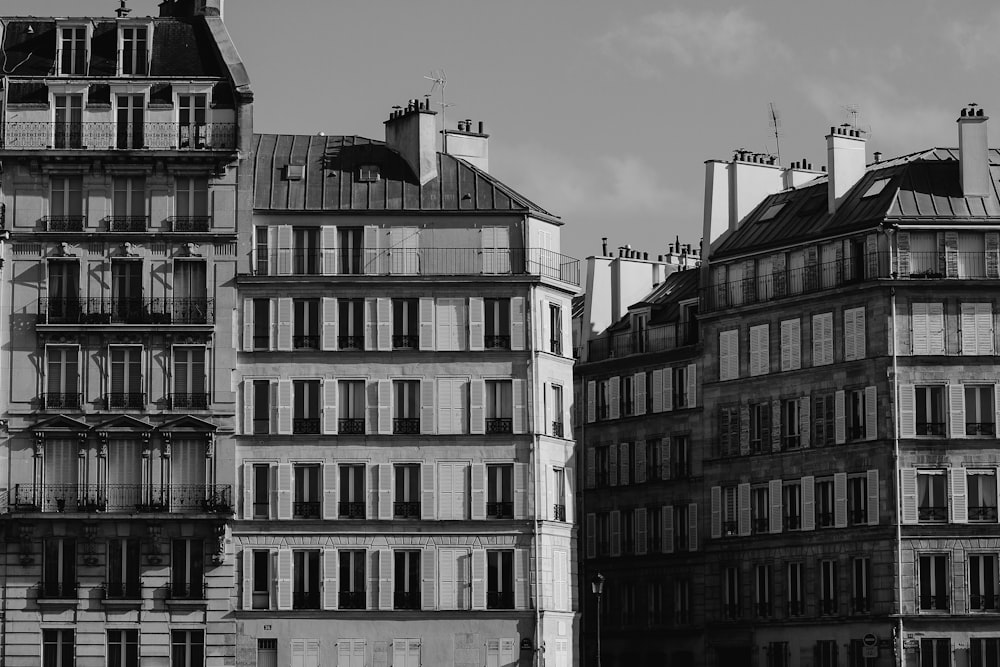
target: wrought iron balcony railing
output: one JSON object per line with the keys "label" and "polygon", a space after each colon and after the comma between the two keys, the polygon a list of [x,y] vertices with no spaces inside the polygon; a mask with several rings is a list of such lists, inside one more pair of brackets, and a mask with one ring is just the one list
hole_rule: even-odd
{"label": "wrought iron balcony railing", "polygon": [[944,436],[946,431],[945,428],[945,422],[918,422],[916,425],[916,434],[921,435]]}
{"label": "wrought iron balcony railing", "polygon": [[211,230],[212,216],[204,215],[206,216],[174,216],[168,219],[171,232],[207,232]]}
{"label": "wrought iron balcony railing", "polygon": [[510,349],[510,335],[486,335],[484,339],[485,347],[487,349],[491,349],[506,350]]}
{"label": "wrought iron balcony railing", "polygon": [[171,600],[207,600],[207,592],[205,583],[202,577],[193,577],[189,580],[183,580],[179,579],[170,581],[167,587],[167,597]]}
{"label": "wrought iron balcony railing", "polygon": [[864,614],[870,612],[870,603],[868,597],[852,597],[851,602],[851,611],[855,614]]}
{"label": "wrought iron balcony railing", "polygon": [[421,502],[393,502],[393,514],[394,518],[411,519],[415,519],[420,518],[420,514]]}
{"label": "wrought iron balcony railing", "polygon": [[214,298],[127,297],[45,297],[39,300],[39,324],[71,324],[94,325],[123,324],[176,325],[214,324]]}
{"label": "wrought iron balcony railing", "polygon": [[320,418],[293,418],[293,434],[320,434]]}
{"label": "wrought iron balcony railing", "polygon": [[512,433],[512,418],[487,418],[485,421],[485,430],[487,434],[507,434]]}
{"label": "wrought iron balcony railing", "polygon": [[309,335],[303,335],[293,336],[292,340],[294,349],[319,349],[320,345],[320,336],[311,334]]}
{"label": "wrought iron balcony railing", "polygon": [[40,400],[40,409],[45,410],[73,410],[80,409],[82,402],[82,394],[78,392],[48,392],[41,395]]}
{"label": "wrought iron balcony railing", "polygon": [[49,600],[73,600],[78,598],[78,583],[74,581],[44,580],[39,583],[39,598]]}
{"label": "wrought iron balcony railing", "polygon": [[394,349],[417,349],[419,345],[419,335],[411,334],[394,334],[392,337],[392,345]]}
{"label": "wrought iron balcony railing", "polygon": [[560,438],[564,437],[564,426],[563,422],[559,421],[553,421],[551,425],[552,427],[552,436],[555,437]]}
{"label": "wrought iron balcony railing", "polygon": [[365,418],[355,418],[338,418],[338,433],[344,435],[359,435],[365,433]]}
{"label": "wrought iron balcony railing", "polygon": [[394,593],[394,608],[398,610],[412,610],[420,608],[420,595],[419,591],[412,591],[400,592],[398,591]]}
{"label": "wrought iron balcony railing", "polygon": [[815,523],[817,527],[825,528],[826,527],[833,527],[835,522],[835,517],[833,512],[817,511],[815,515]]}
{"label": "wrought iron balcony railing", "polygon": [[673,323],[652,327],[634,332],[613,333],[588,341],[588,362],[603,360],[650,352],[666,351],[697,343],[697,328]]}
{"label": "wrought iron balcony railing", "polygon": [[130,581],[118,581],[104,582],[103,587],[105,599],[114,600],[137,600],[142,598],[142,589],[141,580],[137,579]]}
{"label": "wrought iron balcony railing", "polygon": [[836,615],[838,612],[838,601],[834,598],[822,598],[819,600],[820,608],[820,613],[823,615]]}
{"label": "wrought iron balcony railing", "polygon": [[966,423],[966,435],[973,436],[981,435],[994,436],[996,431],[994,422],[979,422],[977,423]]}
{"label": "wrought iron balcony railing", "polygon": [[353,610],[366,608],[366,593],[364,590],[356,591],[345,591],[341,590],[338,595],[338,605],[340,609],[351,609]]}
{"label": "wrought iron balcony railing", "polygon": [[998,508],[995,506],[968,506],[968,518],[970,522],[997,522],[998,516]]}
{"label": "wrought iron balcony railing", "polygon": [[998,611],[998,596],[992,593],[986,594],[978,594],[974,593],[970,595],[970,609],[978,611]]}
{"label": "wrought iron balcony railing", "polygon": [[293,516],[296,518],[305,518],[310,519],[319,518],[320,514],[320,502],[316,501],[297,501],[293,503]]}
{"label": "wrought iron balcony railing", "polygon": [[59,216],[47,216],[42,218],[45,232],[82,232],[85,228],[86,219],[84,215],[63,215]]}
{"label": "wrought iron balcony railing", "polygon": [[507,519],[513,518],[513,502],[487,502],[486,513],[488,518]]}
{"label": "wrought iron balcony railing", "polygon": [[338,335],[337,339],[338,343],[338,349],[343,350],[360,350],[364,349],[364,335]]}
{"label": "wrought iron balcony railing", "polygon": [[112,121],[80,122],[9,121],[5,123],[2,148],[10,150],[42,150],[49,149],[72,150],[234,150],[237,144],[237,125],[233,123],[186,124],[166,122],[123,123]]}
{"label": "wrought iron balcony railing", "polygon": [[108,409],[144,409],[146,405],[146,394],[142,392],[112,392],[105,395],[105,403]]}
{"label": "wrought iron balcony railing", "polygon": [[148,216],[119,215],[113,215],[107,218],[108,226],[108,231],[115,232],[146,232],[149,226],[149,220]]}
{"label": "wrought iron balcony railing", "polygon": [[366,504],[362,501],[340,501],[338,504],[338,517],[344,519],[362,519],[366,518]]}
{"label": "wrought iron balcony railing", "polygon": [[320,609],[320,594],[317,589],[316,591],[293,591],[293,609]]}
{"label": "wrought iron balcony railing", "polygon": [[514,609],[514,595],[512,591],[491,591],[487,590],[487,609]]}
{"label": "wrought iron balcony railing", "polygon": [[947,521],[947,506],[920,506],[918,509],[918,520],[924,522],[943,522]]}
{"label": "wrought iron balcony railing", "polygon": [[949,597],[946,595],[920,595],[919,600],[920,610],[939,611],[945,611],[949,609]]}
{"label": "wrought iron balcony railing", "polygon": [[555,521],[559,521],[566,522],[566,505],[562,504],[555,504],[553,507],[553,518]]}
{"label": "wrought iron balcony railing", "polygon": [[420,418],[393,418],[393,434],[419,434],[420,430]]}
{"label": "wrought iron balcony railing", "polygon": [[181,484],[164,486],[137,484],[16,484],[14,490],[11,512],[97,512],[120,513],[200,513],[229,514],[233,512],[230,484]]}
{"label": "wrought iron balcony railing", "polygon": [[200,410],[204,410],[208,409],[211,403],[211,398],[209,393],[201,392],[196,393],[173,393],[169,395],[169,408],[173,410],[190,410],[195,409]]}

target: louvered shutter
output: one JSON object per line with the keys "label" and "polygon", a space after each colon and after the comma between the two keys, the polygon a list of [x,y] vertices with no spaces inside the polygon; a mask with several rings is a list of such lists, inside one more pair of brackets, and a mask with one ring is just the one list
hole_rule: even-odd
{"label": "louvered shutter", "polygon": [[639,372],[634,375],[633,385],[635,390],[635,415],[645,415],[647,405],[646,376],[646,372]]}
{"label": "louvered shutter", "polygon": [[913,524],[918,522],[917,483],[917,478],[916,469],[912,468],[904,468],[900,470],[900,492],[902,504],[902,511],[901,522],[905,524]]}
{"label": "louvered shutter", "polygon": [[844,345],[844,361],[850,361],[857,359],[856,343],[855,336],[855,329],[856,309],[845,309],[843,313],[844,323],[843,331]]}
{"label": "louvered shutter", "polygon": [[610,419],[618,419],[620,416],[620,378],[617,376],[613,376],[608,380],[609,392],[609,415]]}
{"label": "louvered shutter", "polygon": [[419,299],[419,350],[426,351],[434,350],[435,310],[434,298],[423,297]]}
{"label": "louvered shutter", "polygon": [[337,350],[337,345],[338,327],[337,322],[338,312],[337,299],[333,298],[323,297],[321,301],[322,318],[321,341],[321,349],[325,351]]}
{"label": "louvered shutter", "polygon": [[698,388],[697,377],[697,364],[693,363],[687,366],[687,407],[692,408],[698,406],[697,393]]}
{"label": "louvered shutter", "polygon": [[243,304],[243,351],[252,351],[255,349],[254,340],[254,332],[255,328],[254,321],[254,310],[253,299],[244,299]]}
{"label": "louvered shutter", "polygon": [[471,520],[481,520],[486,518],[486,467],[484,464],[474,463],[471,470]]}
{"label": "louvered shutter", "polygon": [[422,379],[420,383],[420,432],[424,434],[435,434],[435,383],[433,379]]}
{"label": "louvered shutter", "polygon": [[292,273],[292,265],[291,258],[293,242],[292,238],[293,236],[291,225],[278,225],[276,233],[277,254],[276,252],[278,264],[277,269],[277,275],[288,275]]}
{"label": "louvered shutter", "polygon": [[670,436],[666,436],[657,445],[659,452],[660,464],[660,468],[659,472],[661,480],[669,480],[671,477],[671,459],[670,455],[671,449],[671,440]]}
{"label": "louvered shutter", "polygon": [[710,534],[713,539],[717,539],[721,537],[722,531],[722,510],[721,487],[717,486],[712,486],[710,493],[710,501],[711,521]]}
{"label": "louvered shutter", "polygon": [[515,554],[515,609],[528,609],[531,601],[529,587],[530,576],[529,557],[529,551],[526,549],[516,549]]}
{"label": "louvered shutter", "polygon": [[243,519],[248,520],[253,519],[253,507],[254,487],[253,483],[254,477],[253,463],[243,463],[242,467],[243,473],[242,477],[243,487]]}
{"label": "louvered shutter", "polygon": [[587,381],[587,422],[590,423],[596,421],[596,381]]}
{"label": "louvered shutter", "polygon": [[911,384],[903,384],[899,386],[899,433],[901,438],[910,438],[915,437],[916,433],[915,417],[916,413],[915,386]]}
{"label": "louvered shutter", "polygon": [[662,384],[664,371],[661,369],[652,370],[651,379],[652,403],[652,413],[658,413],[664,411],[663,390]]}
{"label": "louvered shutter", "polygon": [[616,557],[621,555],[620,524],[620,510],[612,510],[610,513],[610,555]]}
{"label": "louvered shutter", "polygon": [[377,349],[378,326],[378,307],[377,300],[373,298],[366,298],[363,302],[363,321],[364,343],[364,349],[369,351]]}
{"label": "louvered shutter", "polygon": [[379,247],[379,229],[372,225],[365,225],[363,231],[363,273],[369,275],[385,273],[383,265],[385,257],[381,254]]}
{"label": "louvered shutter", "polygon": [[750,419],[749,406],[744,404],[739,407],[739,421],[740,455],[750,455]]}
{"label": "louvered shutter", "polygon": [[781,322],[781,345],[782,349],[781,358],[782,371],[796,370],[800,368],[801,360],[800,319],[794,319]]}
{"label": "louvered shutter", "polygon": [[585,488],[592,489],[596,487],[596,451],[591,447],[587,447],[585,451]]}
{"label": "louvered shutter", "polygon": [[855,359],[864,359],[867,355],[867,349],[866,340],[867,336],[866,315],[866,311],[864,307],[855,308],[854,331]]}
{"label": "louvered shutter", "polygon": [[512,398],[513,402],[512,425],[513,433],[518,434],[528,433],[527,412],[526,402],[527,400],[526,393],[527,389],[525,380],[521,379],[514,379],[512,382]]}
{"label": "louvered shutter", "polygon": [[645,442],[637,441],[634,447],[635,469],[635,484],[641,484],[646,482],[646,451]]}
{"label": "louvered shutter", "polygon": [[424,546],[421,555],[421,568],[422,572],[421,593],[421,608],[424,610],[433,610],[437,608],[437,598],[436,548],[432,545]]}
{"label": "louvered shutter", "polygon": [[325,275],[335,275],[338,273],[337,262],[337,247],[336,249],[337,230],[336,226],[330,225],[321,225],[320,231],[321,272]]}
{"label": "louvered shutter", "polygon": [[799,398],[799,440],[801,448],[807,448],[811,445],[810,441],[812,425],[811,416],[811,403],[809,395]]}
{"label": "louvered shutter", "polygon": [[485,434],[485,381],[481,379],[472,379],[470,385],[470,433],[475,434]]}
{"label": "louvered shutter", "polygon": [[661,509],[661,529],[662,553],[672,553],[675,551],[673,519],[674,517],[674,510],[673,506],[663,506]]}
{"label": "louvered shutter", "polygon": [[277,606],[278,610],[292,610],[292,550],[284,548],[279,548],[277,554],[277,571],[276,584]]}
{"label": "louvered shutter", "polygon": [[846,527],[848,524],[848,518],[847,514],[848,510],[847,485],[847,473],[836,473],[834,476],[834,523],[835,527]]}
{"label": "louvered shutter", "polygon": [[[421,463],[421,518],[425,520],[431,520],[435,519],[436,503],[435,468],[434,464],[429,462]],[[464,498],[464,466],[461,466],[462,476],[453,487],[452,492],[456,494],[460,492]],[[464,505],[460,515],[464,519]],[[451,518],[459,518],[454,516]],[[460,466],[455,466],[456,469]]]}
{"label": "louvered shutter", "polygon": [[525,299],[522,297],[513,297],[511,300],[511,350],[518,351],[525,349]]}
{"label": "louvered shutter", "polygon": [[392,333],[393,329],[392,314],[392,301],[388,298],[377,298],[375,311],[377,320],[376,325],[376,345],[378,350],[385,351],[390,351],[393,349],[392,342]]}
{"label": "louvered shutter", "polygon": [[292,416],[292,380],[281,379],[277,382],[278,395],[277,408],[278,418],[277,423],[278,427],[277,430],[279,434],[291,434],[293,429]]}
{"label": "louvered shutter", "polygon": [[378,549],[378,608],[381,610],[393,610],[393,564],[392,560],[393,552],[388,549]]}
{"label": "louvered shutter", "polygon": [[672,411],[674,406],[673,389],[673,377],[674,373],[672,368],[663,369],[661,378],[662,380],[662,389],[663,411]]}
{"label": "louvered shutter", "polygon": [[929,318],[928,307],[929,303],[911,303],[911,350],[913,355],[925,355],[929,353],[929,337],[928,333]]}
{"label": "louvered shutter", "polygon": [[339,517],[338,507],[337,485],[338,481],[338,467],[336,463],[327,461],[323,463],[322,467],[323,483],[323,508],[322,515],[324,520],[334,520]]}
{"label": "louvered shutter", "polygon": [[586,526],[586,558],[596,558],[596,515],[593,513],[588,513],[585,520]]}
{"label": "louvered shutter", "polygon": [[338,433],[338,384],[336,379],[327,378],[322,381],[323,402],[322,433],[328,435],[333,435]]}
{"label": "louvered shutter", "polygon": [[293,305],[291,298],[277,298],[277,349],[283,351],[289,351],[293,349],[292,333]]}
{"label": "louvered shutter", "polygon": [[381,463],[375,466],[377,477],[377,516],[379,520],[391,520],[393,516],[392,485],[393,477],[393,464]]}
{"label": "louvered shutter", "polygon": [[942,303],[933,303],[928,305],[928,350],[927,354],[934,355],[941,355],[945,354],[944,312]]}
{"label": "louvered shutter", "polygon": [[769,325],[764,325],[750,326],[750,375],[756,375],[768,374],[769,370]]}
{"label": "louvered shutter", "polygon": [[635,511],[635,529],[636,533],[635,538],[636,554],[644,556],[647,552],[647,513],[646,508],[637,508]]}
{"label": "louvered shutter", "polygon": [[1000,277],[1000,235],[996,232],[985,232],[985,266],[987,278],[996,278]]}
{"label": "louvered shutter", "polygon": [[990,355],[994,354],[994,331],[992,303],[976,303],[975,308],[976,336],[977,340],[977,350],[980,355]]}
{"label": "louvered shutter", "polygon": [[962,303],[960,317],[961,341],[962,355],[974,355],[979,354],[977,343],[976,320],[976,304],[970,303]]}
{"label": "louvered shutter", "polygon": [[751,489],[749,483],[740,483],[737,488],[738,510],[738,533],[742,536],[746,536],[751,534],[751,512],[750,493]]}
{"label": "louvered shutter", "polygon": [[802,530],[810,531],[815,529],[815,481],[813,476],[806,476],[801,478],[802,518]]}
{"label": "louvered shutter", "polygon": [[292,518],[292,464],[288,463],[278,463],[277,468],[277,515],[279,520],[288,520]]}
{"label": "louvered shutter", "polygon": [[631,483],[630,476],[630,466],[629,443],[619,443],[619,458],[618,462],[619,474],[619,485],[626,486]]}
{"label": "louvered shutter", "polygon": [[485,323],[484,300],[482,297],[470,297],[469,302],[469,349],[472,351],[481,351],[485,349]]}
{"label": "louvered shutter", "polygon": [[845,393],[842,389],[835,393],[835,444],[843,444],[846,440],[846,425],[845,402]]}
{"label": "louvered shutter", "polygon": [[782,433],[781,410],[781,399],[772,399],[771,403],[770,436],[770,443],[771,451],[778,452],[782,450]]}
{"label": "louvered shutter", "polygon": [[338,605],[337,571],[338,569],[337,550],[334,548],[326,547],[322,551],[322,608],[325,610],[336,610]]}
{"label": "louvered shutter", "polygon": [[964,386],[960,384],[952,384],[948,386],[949,405],[950,433],[950,438],[961,438],[966,436],[965,413],[965,401]]}
{"label": "louvered shutter", "polygon": [[691,503],[687,506],[688,516],[688,547],[689,551],[697,551],[699,542],[698,523],[698,517],[697,504]]}
{"label": "louvered shutter", "polygon": [[393,433],[392,392],[393,385],[391,380],[382,379],[377,381],[377,425],[378,433],[384,435],[389,435]]}
{"label": "louvered shutter", "polygon": [[869,441],[877,439],[878,434],[877,403],[877,390],[875,386],[867,386],[864,391],[865,411],[865,439]]}
{"label": "louvered shutter", "polygon": [[967,470],[964,468],[950,468],[949,473],[950,511],[950,520],[954,523],[968,523],[968,503],[967,480]]}
{"label": "louvered shutter", "polygon": [[514,519],[520,519],[529,518],[528,497],[528,464],[516,463],[513,466],[514,501]]}
{"label": "louvered shutter", "polygon": [[253,607],[252,601],[253,595],[253,551],[245,548],[242,551],[242,609],[249,610]]}
{"label": "louvered shutter", "polygon": [[770,505],[769,512],[769,533],[778,533],[782,532],[783,507],[782,504],[782,480],[769,480],[769,501]]}
{"label": "louvered shutter", "polygon": [[896,234],[897,256],[897,272],[900,277],[909,277],[910,271],[910,237],[909,232],[900,231]]}
{"label": "louvered shutter", "polygon": [[618,448],[614,445],[610,445],[607,447],[608,455],[608,481],[610,486],[616,486],[618,482]]}
{"label": "louvered shutter", "polygon": [[472,579],[471,583],[472,593],[472,609],[477,610],[485,610],[487,607],[487,594],[486,565],[487,553],[484,549],[474,548],[472,551]]}
{"label": "louvered shutter", "polygon": [[879,521],[879,471],[876,469],[867,470],[867,525],[878,525]]}

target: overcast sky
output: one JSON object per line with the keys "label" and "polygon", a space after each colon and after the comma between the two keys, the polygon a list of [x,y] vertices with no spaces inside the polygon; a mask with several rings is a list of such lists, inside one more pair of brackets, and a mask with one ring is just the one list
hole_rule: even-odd
{"label": "overcast sky", "polygon": [[[697,243],[701,235],[704,159],[730,157],[734,148],[776,152],[768,106],[772,101],[780,114],[782,162],[808,158],[816,167],[826,162],[824,137],[831,125],[853,121],[846,107],[857,108],[857,126],[870,131],[869,152],[880,150],[888,157],[937,145],[957,145],[955,119],[963,105],[974,101],[1000,116],[997,68],[1000,58],[1000,4],[993,0],[936,1],[932,0],[754,0],[624,0],[616,3],[591,0],[367,0],[359,3],[328,0],[228,0],[225,8],[227,25],[249,71],[256,95],[255,130],[265,132],[352,134],[383,139],[383,122],[394,104],[429,93],[431,69],[446,72],[449,127],[460,117],[486,121],[490,139],[491,173],[564,219],[563,252],[581,258],[599,251],[602,235],[615,247],[626,243],[655,255],[679,234],[683,242]],[[4,15],[113,15],[115,0],[2,0]],[[135,15],[157,14],[156,0],[129,0]]]}

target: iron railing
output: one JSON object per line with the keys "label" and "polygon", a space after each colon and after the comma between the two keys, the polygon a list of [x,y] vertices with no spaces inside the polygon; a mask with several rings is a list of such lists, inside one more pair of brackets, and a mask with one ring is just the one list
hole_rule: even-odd
{"label": "iron railing", "polygon": [[338,433],[344,435],[359,435],[365,433],[365,418],[338,418]]}
{"label": "iron railing", "polygon": [[485,421],[485,430],[486,434],[507,434],[512,433],[512,418],[487,418]]}
{"label": "iron railing", "polygon": [[231,514],[233,510],[230,484],[182,484],[165,486],[137,484],[16,484],[14,491],[14,500],[10,510],[17,512],[80,512],[199,513]]}
{"label": "iron railing", "polygon": [[340,609],[366,609],[366,593],[363,589],[358,591],[340,591],[338,595],[338,605]]}
{"label": "iron railing", "polygon": [[343,350],[363,350],[365,346],[364,335],[338,335],[337,339],[338,345],[338,349]]}
{"label": "iron railing", "polygon": [[851,612],[857,614],[864,614],[870,612],[870,605],[868,597],[851,597]]}
{"label": "iron railing", "polygon": [[990,610],[995,611],[998,609],[998,596],[995,594],[974,594],[976,593],[970,595],[970,609],[980,611]]}
{"label": "iron railing", "polygon": [[487,609],[514,609],[514,595],[512,591],[487,591]]}
{"label": "iron railing", "polygon": [[292,340],[294,349],[319,349],[320,345],[320,336],[317,334],[311,334],[309,335],[303,335],[293,336]]}
{"label": "iron railing", "polygon": [[651,352],[671,350],[697,342],[697,330],[693,327],[673,323],[649,328],[639,331],[610,334],[588,341],[588,354],[587,361],[595,361]]}
{"label": "iron railing", "polygon": [[484,342],[485,349],[495,349],[506,350],[510,349],[511,342],[510,339],[510,335],[485,335]]}
{"label": "iron railing", "polygon": [[819,601],[821,615],[834,615],[838,613],[838,601],[834,598],[821,598]]}
{"label": "iron railing", "polygon": [[40,599],[55,600],[68,600],[77,599],[78,595],[78,583],[74,581],[44,580],[39,583],[39,592],[38,596]]}
{"label": "iron railing", "polygon": [[207,590],[206,585],[202,577],[191,577],[191,580],[183,580],[179,579],[170,581],[167,587],[167,598],[171,600],[207,600]]}
{"label": "iron railing", "polygon": [[920,506],[918,509],[918,521],[935,522],[943,522],[947,521],[947,506]]}
{"label": "iron railing", "polygon": [[214,298],[128,297],[44,297],[39,300],[39,324],[92,324],[97,325],[116,324],[185,325],[214,323]]}
{"label": "iron railing", "polygon": [[231,150],[237,147],[237,127],[235,123],[184,124],[171,122],[150,122],[126,123],[111,121],[77,122],[19,121],[7,121],[4,127],[2,148],[20,150],[53,149],[97,150]]}
{"label": "iron railing", "polygon": [[400,592],[398,591],[394,593],[394,608],[398,610],[412,610],[420,608],[420,595],[419,591],[412,591]]}
{"label": "iron railing", "polygon": [[420,518],[420,512],[421,502],[393,502],[393,514],[394,518]]}
{"label": "iron railing", "polygon": [[144,409],[146,405],[146,394],[142,392],[112,392],[105,395],[105,404],[108,409]]}
{"label": "iron railing", "polygon": [[513,502],[488,502],[486,508],[486,514],[488,518],[508,519],[513,517]]}
{"label": "iron railing", "polygon": [[566,522],[566,504],[555,504],[553,507],[553,520],[557,521]]}
{"label": "iron railing", "polygon": [[173,393],[169,395],[169,409],[176,410],[185,409],[189,410],[192,409],[205,410],[209,408],[211,401],[211,397],[209,393],[201,392],[196,393]]}
{"label": "iron railing", "polygon": [[81,232],[85,230],[86,218],[82,215],[67,215],[65,216],[45,216],[41,219],[46,232]]}
{"label": "iron railing", "polygon": [[420,430],[420,418],[393,418],[393,434],[405,434],[410,435],[415,434],[419,434]]}
{"label": "iron railing", "polygon": [[998,508],[995,506],[968,506],[968,518],[970,522],[996,522],[998,517]]}
{"label": "iron railing", "polygon": [[320,418],[295,418],[293,421],[293,434],[320,434]]}
{"label": "iron railing", "polygon": [[41,395],[40,402],[40,410],[52,410],[79,409],[82,404],[82,394],[77,392],[48,392]]}
{"label": "iron railing", "polygon": [[137,600],[142,598],[142,588],[141,581],[137,578],[134,580],[121,582],[123,581],[104,582],[103,586],[104,596],[105,599],[119,600]]}
{"label": "iron railing", "polygon": [[149,220],[148,216],[121,215],[114,215],[107,218],[108,227],[108,231],[113,232],[146,232],[149,226]]}
{"label": "iron railing", "polygon": [[580,286],[580,260],[548,250],[537,248],[517,249],[449,248],[424,247],[416,248],[318,248],[305,250],[293,247],[272,247],[262,254],[254,251],[250,264],[255,275],[512,275],[534,275],[558,280]]}
{"label": "iron railing", "polygon": [[392,337],[392,345],[394,349],[417,349],[419,345],[419,335],[411,334],[394,334]]}
{"label": "iron railing", "polygon": [[552,436],[555,437],[560,438],[564,437],[564,426],[563,422],[559,421],[553,421],[551,425],[552,427]]}
{"label": "iron railing", "polygon": [[338,504],[338,514],[339,518],[356,519],[362,519],[366,518],[366,507],[364,501],[340,501]]}
{"label": "iron railing", "polygon": [[293,503],[293,516],[296,518],[319,518],[320,514],[320,502],[316,501],[297,501]]}
{"label": "iron railing", "polygon": [[175,216],[168,219],[171,232],[207,232],[211,230],[211,226],[212,220],[211,216]]}
{"label": "iron railing", "polygon": [[941,610],[945,611],[949,609],[949,597],[946,595],[923,595],[919,596],[920,610]]}

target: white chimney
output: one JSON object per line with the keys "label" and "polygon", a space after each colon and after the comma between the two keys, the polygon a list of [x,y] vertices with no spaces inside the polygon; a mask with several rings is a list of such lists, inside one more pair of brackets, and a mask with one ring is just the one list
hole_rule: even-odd
{"label": "white chimney", "polygon": [[866,165],[865,139],[861,135],[861,131],[847,127],[831,127],[831,132],[827,137],[828,169],[828,212],[834,213],[843,196],[856,184],[865,173]]}
{"label": "white chimney", "polygon": [[207,16],[218,16],[220,19],[224,17],[224,0],[198,0],[196,8],[196,14]]}
{"label": "white chimney", "polygon": [[489,135],[485,133],[485,126],[483,122],[479,121],[477,130],[473,130],[473,123],[471,118],[463,121],[459,121],[457,130],[444,130],[444,153],[463,159],[484,172],[488,172],[489,161],[488,150],[488,141]]}
{"label": "white chimney", "polygon": [[973,104],[967,108],[963,108],[958,119],[961,187],[964,196],[988,196],[992,188],[990,174],[987,129],[988,116],[984,115],[984,110]]}
{"label": "white chimney", "polygon": [[796,188],[824,175],[822,171],[813,170],[811,163],[804,159],[800,162],[793,162],[783,173],[783,184],[785,189]]}
{"label": "white chimney", "polygon": [[394,110],[388,120],[384,122],[385,128],[386,144],[401,155],[416,175],[421,186],[437,177],[436,112],[429,110],[429,102],[412,99],[404,109]]}

